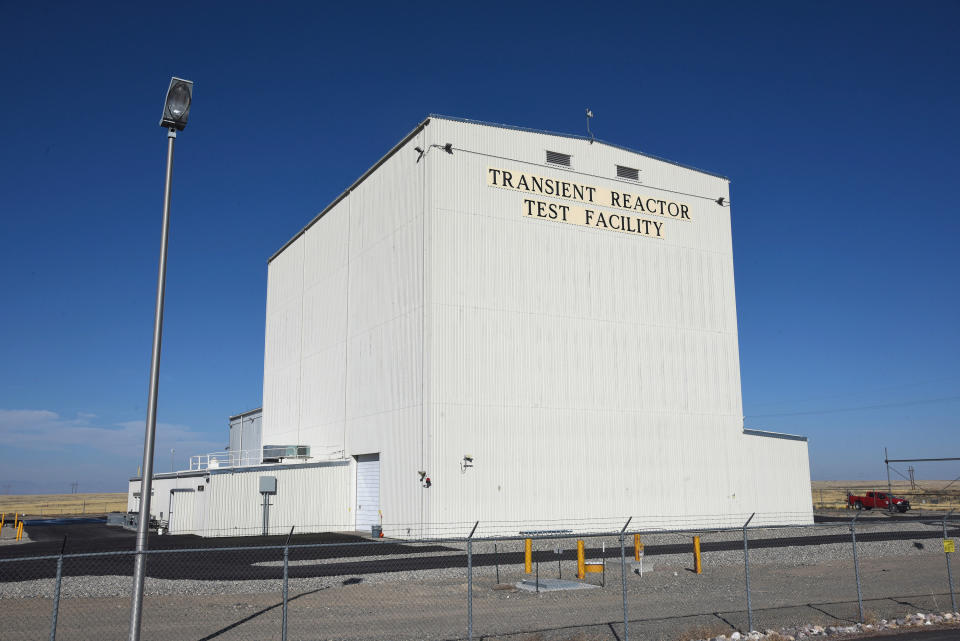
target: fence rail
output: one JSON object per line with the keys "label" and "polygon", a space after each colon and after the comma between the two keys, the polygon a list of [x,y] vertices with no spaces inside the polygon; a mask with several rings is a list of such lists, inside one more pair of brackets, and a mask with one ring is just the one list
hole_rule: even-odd
{"label": "fence rail", "polygon": [[28,518],[64,515],[99,515],[114,512],[127,512],[127,502],[124,498],[119,500],[97,501],[80,501],[60,503],[49,503],[21,505],[16,505],[6,509],[0,509],[0,513],[6,514],[8,521],[15,514]]}
{"label": "fence rail", "polygon": [[[548,631],[551,638],[574,638],[584,630],[622,640],[661,635],[665,626],[692,627],[688,639],[795,624],[807,616],[863,626],[881,618],[903,616],[905,612],[957,610],[949,545],[960,532],[960,521],[946,516],[907,522],[866,523],[859,513],[849,520],[813,525],[756,525],[759,515],[745,517],[738,527],[667,528],[624,519],[619,527],[584,533],[566,530],[479,536],[483,523],[473,523],[464,535],[416,539],[366,540],[345,536],[334,542],[304,543],[288,537],[266,545],[236,545],[154,549],[145,552],[147,572],[143,638],[248,639],[466,639]],[[10,548],[0,548],[0,617],[10,638],[117,638],[124,635],[135,550],[73,552],[67,539],[56,553],[12,556]]]}

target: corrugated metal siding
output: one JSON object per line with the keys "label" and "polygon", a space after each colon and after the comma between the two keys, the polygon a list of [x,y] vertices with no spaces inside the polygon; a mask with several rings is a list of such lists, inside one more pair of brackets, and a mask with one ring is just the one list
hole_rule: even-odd
{"label": "corrugated metal siding", "polygon": [[[427,131],[433,144],[453,143],[454,154],[430,157],[429,344],[433,524],[500,520],[597,519],[619,515],[690,515],[748,513],[761,506],[785,511],[755,474],[746,490],[735,468],[784,448],[744,445],[729,209],[712,201],[729,193],[726,180],[585,141],[436,120]],[[522,193],[487,186],[486,169],[492,166],[636,193],[648,193],[692,205],[692,222],[664,220],[665,239],[657,240],[521,217]],[[571,171],[544,165],[546,149],[572,155]],[[643,185],[615,179],[618,163],[640,168]],[[806,468],[796,468],[794,485],[810,484]],[[463,472],[459,464],[466,453],[475,457],[475,466]],[[705,196],[700,198],[659,191],[646,185]],[[793,443],[787,448],[796,459],[807,447]]]}
{"label": "corrugated metal siding", "polygon": [[263,437],[266,444],[298,444],[299,418],[301,382],[303,300],[303,258],[305,237],[302,236],[269,264],[268,275],[265,344],[263,405],[264,418]]}
{"label": "corrugated metal siding", "polygon": [[[152,496],[150,510],[151,518],[166,519],[170,511],[172,489],[194,488],[205,483],[204,476],[192,476],[171,476],[155,477],[152,482]],[[141,484],[140,480],[131,480],[128,484],[128,511],[139,511],[139,500],[134,497],[134,493],[139,493]]]}
{"label": "corrugated metal siding", "polygon": [[[231,418],[229,436],[229,449],[233,452],[244,452],[247,457],[258,453],[262,456],[262,410],[245,413]],[[260,462],[259,457],[255,461]]]}
{"label": "corrugated metal siding", "polygon": [[384,487],[382,500],[393,523],[419,520],[420,507],[416,471],[421,468],[423,324],[423,168],[412,147],[425,145],[422,132],[382,165],[269,263],[264,379],[264,444],[308,444],[318,452],[328,447],[343,448],[347,455],[379,451],[384,477],[406,480]]}
{"label": "corrugated metal siding", "polygon": [[808,446],[806,441],[789,440],[766,436],[744,434],[742,438],[742,459],[746,468],[741,473],[744,484],[751,484],[757,507],[756,511],[765,514],[761,518],[761,523],[772,520],[769,514],[781,512],[792,516],[787,521],[797,523],[810,523],[813,519],[813,511],[811,491]]}
{"label": "corrugated metal siding", "polygon": [[138,510],[138,502],[134,495],[135,492],[139,492],[140,488],[140,481],[128,481],[128,493],[127,512],[133,512]]}
{"label": "corrugated metal siding", "polygon": [[[805,515],[810,498],[806,443],[743,436],[730,212],[713,201],[729,197],[727,180],[612,147],[564,137],[436,119],[270,262],[264,384],[264,441],[344,446],[347,455],[381,451],[382,507],[385,524],[407,524],[392,535],[415,535],[421,515],[430,532],[444,523],[501,520],[594,519],[632,515],[727,515],[767,510],[790,511],[764,478],[772,459],[781,458],[777,474],[789,476],[779,487],[795,493],[788,504]],[[522,194],[486,186],[488,165],[685,202],[692,206],[692,222],[665,220],[663,241],[521,217]],[[572,155],[570,170],[544,165],[546,149]],[[639,168],[641,183],[616,179],[617,164]],[[432,489],[421,488],[415,471],[424,469],[433,480]],[[459,464],[466,453],[474,457],[474,467],[462,472]],[[453,155],[432,146],[450,142]],[[428,151],[418,163],[414,145]]]}
{"label": "corrugated metal siding", "polygon": [[262,524],[262,497],[259,492],[259,476],[273,476],[277,477],[277,494],[270,497],[270,532],[274,534],[287,533],[293,525],[296,532],[345,531],[353,530],[353,467],[349,461],[343,460],[320,465],[281,466],[213,473],[206,494],[208,502],[203,511],[205,522],[195,521],[197,533],[210,537],[259,534]]}

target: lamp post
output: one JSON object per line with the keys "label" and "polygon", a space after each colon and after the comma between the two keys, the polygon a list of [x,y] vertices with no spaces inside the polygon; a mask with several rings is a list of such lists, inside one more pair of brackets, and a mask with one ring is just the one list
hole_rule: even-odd
{"label": "lamp post", "polygon": [[168,88],[160,126],[168,130],[168,142],[160,253],[150,376],[150,382],[141,479],[141,496],[138,525],[129,635],[129,641],[139,641],[140,633],[146,558],[148,543],[158,390],[159,366],[161,348],[168,236],[174,144],[177,133],[185,128],[191,107],[193,82],[173,77]]}

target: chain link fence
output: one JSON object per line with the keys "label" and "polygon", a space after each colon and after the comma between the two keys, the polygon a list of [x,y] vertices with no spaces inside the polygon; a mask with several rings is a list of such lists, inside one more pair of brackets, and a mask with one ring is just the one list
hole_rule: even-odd
{"label": "chain link fence", "polygon": [[[274,537],[270,545],[214,547],[216,541],[179,537],[175,543],[194,547],[154,549],[147,552],[142,639],[282,639],[614,639],[699,638],[810,623],[855,624],[920,612],[957,611],[947,542],[956,540],[959,522],[944,519],[904,521],[849,519],[809,526],[781,526],[666,529],[625,521],[618,530],[588,533],[548,528],[484,537],[469,536],[408,540],[338,536],[334,543],[300,543],[297,538]],[[127,636],[135,551],[122,551],[14,556],[15,548],[0,547],[0,637],[15,639],[115,639]]]}

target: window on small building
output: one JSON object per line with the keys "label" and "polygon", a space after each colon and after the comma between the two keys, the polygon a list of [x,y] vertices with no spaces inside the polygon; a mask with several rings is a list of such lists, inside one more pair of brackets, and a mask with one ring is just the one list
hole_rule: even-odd
{"label": "window on small building", "polygon": [[546,153],[546,163],[570,167],[571,163],[571,157],[569,154],[565,154],[548,150]]}
{"label": "window on small building", "polygon": [[616,165],[616,174],[618,178],[622,178],[636,181],[639,180],[639,170],[635,168],[625,167],[627,166]]}

